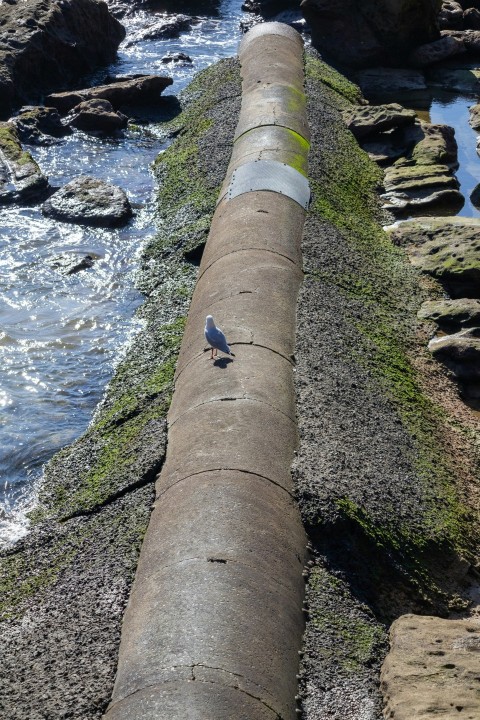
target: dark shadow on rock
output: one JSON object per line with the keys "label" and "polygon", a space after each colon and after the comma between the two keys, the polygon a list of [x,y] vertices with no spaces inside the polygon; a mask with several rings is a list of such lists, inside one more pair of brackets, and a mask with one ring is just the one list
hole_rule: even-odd
{"label": "dark shadow on rock", "polygon": [[184,257],[185,261],[197,267],[200,265],[203,255],[204,250],[205,248],[206,242],[199,243],[200,244],[184,253]]}
{"label": "dark shadow on rock", "polygon": [[182,110],[181,105],[177,97],[173,96],[160,97],[153,105],[136,105],[122,106],[121,110],[135,123],[144,124],[142,123],[168,122],[172,120],[180,114]]}

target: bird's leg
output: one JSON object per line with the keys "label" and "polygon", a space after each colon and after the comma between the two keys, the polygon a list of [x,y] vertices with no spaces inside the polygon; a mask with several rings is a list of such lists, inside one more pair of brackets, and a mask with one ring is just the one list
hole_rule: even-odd
{"label": "bird's leg", "polygon": [[218,350],[216,349],[215,349],[215,356],[216,358],[218,354]]}
{"label": "bird's leg", "polygon": [[211,358],[209,359],[213,359],[214,348],[212,346],[211,351]]}

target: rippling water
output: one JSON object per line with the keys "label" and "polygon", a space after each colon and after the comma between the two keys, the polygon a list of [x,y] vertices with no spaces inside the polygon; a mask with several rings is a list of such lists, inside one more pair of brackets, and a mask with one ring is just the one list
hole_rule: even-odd
{"label": "rippling water", "polygon": [[[81,174],[89,174],[121,185],[138,208],[134,218],[125,229],[101,230],[62,223],[43,218],[38,207],[9,207],[1,209],[0,224],[0,542],[11,542],[24,534],[26,527],[25,513],[35,501],[35,489],[43,464],[59,449],[72,441],[84,431],[124,348],[139,326],[132,316],[142,299],[133,286],[133,275],[142,246],[154,231],[152,198],[153,182],[149,166],[164,146],[147,129],[126,133],[125,138],[104,140],[78,132],[56,145],[45,147],[28,147],[53,186],[60,186]],[[151,73],[172,75],[174,83],[165,94],[174,95],[186,86],[196,72],[220,58],[235,55],[239,39],[240,0],[225,0],[217,18],[201,18],[191,31],[174,40],[146,41],[127,47],[129,35],[147,22],[148,16],[143,12],[123,21],[127,29],[127,39],[120,48],[118,62],[97,75],[97,81],[107,74]],[[81,258],[88,254],[96,258],[94,267],[68,276],[56,264],[59,258]],[[160,63],[166,53],[180,51],[192,56],[193,65],[179,68]]]}

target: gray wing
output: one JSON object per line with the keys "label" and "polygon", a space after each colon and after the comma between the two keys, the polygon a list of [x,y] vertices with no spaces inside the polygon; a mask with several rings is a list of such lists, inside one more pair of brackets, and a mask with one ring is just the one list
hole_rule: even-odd
{"label": "gray wing", "polygon": [[216,327],[211,329],[205,330],[205,335],[206,339],[210,346],[223,352],[230,355],[230,349],[228,345],[224,333],[218,328]]}

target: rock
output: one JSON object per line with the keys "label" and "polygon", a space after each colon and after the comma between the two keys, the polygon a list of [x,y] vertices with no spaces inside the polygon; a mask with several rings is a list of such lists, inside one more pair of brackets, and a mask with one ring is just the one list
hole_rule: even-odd
{"label": "rock", "polygon": [[470,8],[465,11],[464,16],[464,22],[465,28],[475,30],[480,30],[480,10],[474,8]]}
{"label": "rock", "polygon": [[51,94],[47,98],[47,102],[56,108],[61,113],[67,113],[77,105],[88,100],[108,100],[115,109],[123,106],[130,105],[150,104],[158,101],[160,93],[174,81],[170,78],[165,76],[149,75],[142,76],[115,81],[109,84],[76,91]]}
{"label": "rock", "polygon": [[80,259],[70,256],[62,256],[54,259],[52,263],[52,268],[59,270],[66,275],[70,275],[75,274],[83,270],[93,267],[95,261],[99,256],[88,254]]}
{"label": "rock", "polygon": [[114,110],[110,102],[106,100],[95,99],[93,100],[87,100],[74,107],[70,114],[65,118],[68,125],[87,132],[92,131],[97,131],[105,134],[109,134],[126,127],[128,123],[128,117],[120,112]]}
{"label": "rock", "polygon": [[480,208],[480,184],[477,184],[470,196],[470,199],[473,205],[478,209]]}
{"label": "rock", "polygon": [[423,123],[420,124],[420,133],[424,136],[418,140],[414,146],[410,156],[413,161],[419,166],[436,165],[444,165],[451,169],[458,169],[458,147],[455,138],[455,132],[453,128],[447,125]]}
{"label": "rock", "polygon": [[54,108],[29,106],[22,108],[19,114],[9,120],[15,127],[21,141],[26,143],[40,145],[49,145],[58,142],[60,138],[70,133],[70,130],[61,123],[61,119],[58,111]]}
{"label": "rock", "polygon": [[453,0],[444,0],[438,18],[438,24],[441,29],[463,29],[464,17],[464,11],[462,6],[460,3]]}
{"label": "rock", "polygon": [[[385,193],[381,196],[384,201],[384,207],[394,212],[422,211],[429,207],[444,204],[448,206],[462,206],[464,201],[458,190],[459,184],[451,172],[452,166],[456,161],[456,146],[452,129],[449,136],[445,126],[435,126],[422,123],[420,127],[423,138],[415,144],[409,155],[396,161],[394,166],[386,168],[384,180]],[[440,163],[440,158],[444,159],[444,163]]]}
{"label": "rock", "polygon": [[16,103],[24,102],[56,87],[64,87],[99,65],[113,61],[119,44],[125,35],[124,27],[110,14],[106,3],[95,0],[53,0],[49,3],[42,0],[25,0],[14,5],[0,4],[0,106],[11,107]]}
{"label": "rock", "polygon": [[433,321],[441,328],[453,328],[458,329],[472,327],[480,327],[480,300],[468,298],[457,298],[459,299],[447,300],[448,299],[427,301],[423,303],[418,313],[419,319]]}
{"label": "rock", "polygon": [[125,223],[132,215],[131,206],[125,193],[122,189],[104,181],[86,176],[82,176],[70,182],[51,196],[42,206],[42,211],[44,215],[66,222],[101,227],[114,227]]}
{"label": "rock", "polygon": [[[369,137],[361,142],[362,147],[374,161],[380,164],[389,163],[406,155],[413,145],[413,141],[410,140],[407,133],[403,129],[393,132],[381,133],[371,138]],[[415,124],[414,129],[418,128]]]}
{"label": "rock", "polygon": [[480,54],[480,31],[474,30],[465,30],[463,31],[442,31],[442,36],[447,36],[454,37],[462,42],[467,53],[474,55]]}
{"label": "rock", "polygon": [[454,334],[432,339],[428,345],[430,351],[436,359],[444,363],[453,373],[458,380],[463,381],[480,381],[480,327],[464,329]]}
{"label": "rock", "polygon": [[450,720],[455,717],[480,718],[480,699],[478,691],[478,660],[480,648],[480,623],[477,617],[457,620],[415,615],[406,615],[399,618],[393,623],[390,634],[390,650],[384,662],[381,674],[381,687],[385,701],[384,717],[394,720],[409,720],[432,717]]}
{"label": "rock", "polygon": [[462,67],[436,66],[438,67],[429,68],[427,72],[427,80],[429,85],[436,87],[440,87],[449,91],[456,91],[474,95],[480,92],[480,68]]}
{"label": "rock", "polygon": [[453,298],[480,298],[480,220],[476,218],[437,218],[433,217],[404,222],[389,232],[394,243],[407,246],[412,264],[421,270],[433,276],[443,284]]}
{"label": "rock", "polygon": [[480,129],[480,104],[477,104],[470,107],[469,111],[470,113],[470,117],[469,122],[473,129],[477,130]]}
{"label": "rock", "polygon": [[368,97],[391,95],[396,95],[399,93],[415,93],[426,90],[427,86],[424,75],[421,71],[412,69],[401,69],[382,67],[376,67],[361,71],[356,74],[356,80],[361,89],[363,94]]}
{"label": "rock", "polygon": [[188,65],[193,64],[192,58],[188,55],[182,52],[175,53],[169,53],[161,58],[161,64],[179,64]]}
{"label": "rock", "polygon": [[414,3],[404,0],[393,2],[389,0],[302,0],[301,8],[312,32],[312,43],[319,51],[335,61],[347,66],[360,67],[382,63],[386,61],[397,64],[405,61],[407,55],[417,46],[439,38],[437,15],[441,3],[437,0],[418,0]]}
{"label": "rock", "polygon": [[192,27],[194,20],[188,16],[179,14],[175,16],[169,16],[165,15],[162,19],[157,21],[152,24],[151,22],[144,28],[132,34],[127,44],[128,47],[145,40],[162,39],[172,39],[178,37],[181,32],[189,31]]}
{"label": "rock", "polygon": [[16,202],[29,202],[43,198],[48,190],[48,181],[31,155],[23,150],[16,130],[10,123],[0,123],[0,204]]}
{"label": "rock", "polygon": [[409,63],[415,67],[426,67],[467,51],[462,40],[453,36],[446,35],[430,43],[424,44],[416,48],[411,54],[409,58]]}
{"label": "rock", "polygon": [[405,126],[414,123],[416,118],[415,111],[406,109],[398,104],[392,103],[392,104],[372,106],[354,106],[344,113],[344,119],[349,129],[356,138],[361,138],[376,133]]}

